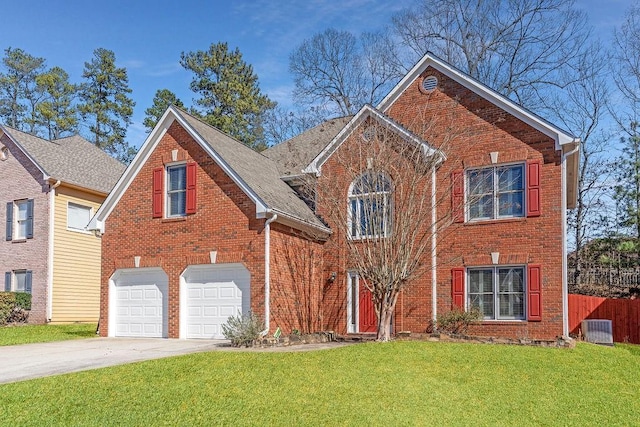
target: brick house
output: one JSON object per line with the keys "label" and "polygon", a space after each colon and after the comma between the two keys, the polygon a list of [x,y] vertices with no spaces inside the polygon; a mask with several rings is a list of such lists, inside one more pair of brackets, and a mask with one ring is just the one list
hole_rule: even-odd
{"label": "brick house", "polygon": [[[169,107],[90,224],[102,232],[101,336],[149,336],[179,338],[221,338],[221,327],[229,315],[250,310],[264,316],[267,330],[333,330],[339,333],[370,333],[376,321],[371,302],[345,251],[343,238],[359,239],[372,217],[359,213],[362,202],[358,179],[348,182],[338,158],[361,141],[371,139],[372,124],[440,159],[425,187],[440,202],[424,213],[427,217],[451,219],[440,235],[433,237],[434,247],[420,261],[422,272],[401,294],[393,318],[393,330],[424,331],[430,319],[454,307],[480,309],[483,319],[473,325],[473,333],[480,335],[550,339],[567,334],[565,212],[575,204],[579,140],[428,53],[396,86],[377,107],[365,106],[354,116],[331,120],[259,154],[175,107]],[[332,183],[340,187],[341,197],[305,192],[303,184],[309,176],[317,190]],[[390,205],[394,177],[390,172],[379,189],[380,206]],[[330,210],[339,208],[351,215],[345,224],[332,223]],[[393,209],[385,207],[381,220],[386,227],[393,222]],[[358,164],[365,178],[369,162]],[[435,119],[426,127],[422,117]]]}
{"label": "brick house", "polygon": [[0,220],[5,226],[5,236],[0,241],[0,271],[4,272],[3,291],[29,292],[33,296],[29,323],[86,321],[96,323],[99,313],[99,303],[101,244],[100,238],[86,230],[86,226],[126,167],[80,136],[75,136],[48,141],[6,126],[0,127],[0,198],[4,203],[0,213]]}

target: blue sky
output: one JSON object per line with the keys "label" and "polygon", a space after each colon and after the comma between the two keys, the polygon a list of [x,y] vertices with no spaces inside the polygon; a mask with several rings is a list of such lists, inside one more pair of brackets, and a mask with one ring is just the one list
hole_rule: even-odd
{"label": "blue sky", "polygon": [[[72,81],[79,82],[85,62],[91,60],[93,51],[99,46],[114,51],[117,65],[127,67],[132,97],[136,103],[133,126],[129,128],[128,141],[138,147],[144,140],[146,133],[142,124],[145,109],[150,106],[156,90],[166,88],[175,92],[188,106],[193,96],[188,87],[191,76],[178,63],[182,51],[206,50],[212,42],[226,41],[231,48],[239,47],[246,62],[252,64],[258,76],[261,90],[284,107],[289,103],[293,82],[288,70],[288,57],[291,51],[305,39],[329,27],[356,32],[378,29],[387,24],[394,13],[414,3],[410,0],[383,1],[379,0],[308,0],[202,1],[194,0],[170,1],[108,0],[98,1],[36,1],[5,2],[2,8],[2,32],[0,48],[20,48],[33,55],[46,58],[48,66],[60,66],[68,72]],[[596,30],[605,39],[610,38],[613,28],[623,20],[625,11],[633,2],[629,0],[577,0],[577,6],[587,11]]]}

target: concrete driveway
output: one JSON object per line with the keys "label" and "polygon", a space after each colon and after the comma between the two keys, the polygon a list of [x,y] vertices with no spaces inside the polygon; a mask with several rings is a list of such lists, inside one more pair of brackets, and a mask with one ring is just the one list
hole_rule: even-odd
{"label": "concrete driveway", "polygon": [[134,362],[199,352],[227,349],[228,341],[224,340],[201,340],[104,338],[93,338],[89,339],[0,347],[0,384],[59,374],[99,368]]}

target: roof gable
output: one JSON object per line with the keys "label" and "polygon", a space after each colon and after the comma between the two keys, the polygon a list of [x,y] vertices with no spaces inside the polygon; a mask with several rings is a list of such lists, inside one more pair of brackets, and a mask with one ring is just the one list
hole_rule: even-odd
{"label": "roof gable", "polygon": [[78,135],[51,141],[46,140],[6,126],[0,128],[11,140],[38,168],[43,174],[44,179],[58,180],[70,185],[106,194],[111,190],[124,170],[125,166],[85,139]]}
{"label": "roof gable", "polygon": [[312,173],[319,174],[322,166],[340,146],[367,118],[371,118],[384,127],[397,134],[408,142],[421,147],[425,155],[440,155],[444,160],[444,154],[430,146],[428,143],[398,123],[382,113],[370,105],[365,105],[360,110],[342,129],[330,142],[308,165],[304,170],[305,173]]}
{"label": "roof gable", "polygon": [[263,218],[270,213],[277,213],[281,222],[288,222],[298,226],[310,226],[324,233],[330,232],[308,207],[287,184],[280,179],[277,167],[271,160],[211,126],[175,107],[170,106],[145,141],[129,166],[90,223],[90,228],[104,230],[104,222],[147,160],[171,125],[176,122],[185,130],[250,199],[256,206],[256,217]]}
{"label": "roof gable", "polygon": [[579,143],[579,139],[573,136],[492,89],[470,76],[435,56],[430,52],[428,52],[402,79],[376,107],[380,112],[386,113],[407,88],[426,70],[431,67],[443,74],[522,121],[537,130],[553,139],[556,144],[556,149],[560,150],[563,145]]}
{"label": "roof gable", "polygon": [[311,162],[329,143],[344,127],[354,116],[346,116],[328,120],[290,139],[280,143],[263,151],[262,154],[269,158],[276,163],[282,178],[295,177],[303,173],[303,171]]}

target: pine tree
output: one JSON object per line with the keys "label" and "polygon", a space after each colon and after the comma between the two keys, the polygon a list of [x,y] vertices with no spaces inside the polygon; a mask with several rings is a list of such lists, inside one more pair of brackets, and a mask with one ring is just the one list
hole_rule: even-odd
{"label": "pine tree", "polygon": [[36,107],[37,120],[46,130],[48,134],[48,138],[51,140],[60,138],[65,133],[72,133],[76,131],[78,123],[77,110],[72,104],[77,92],[77,87],[69,82],[69,76],[64,70],[58,67],[54,67],[47,72],[36,77],[36,82],[39,89],[44,94],[44,98]]}
{"label": "pine tree", "polygon": [[617,178],[618,183],[615,187],[615,199],[619,206],[619,224],[629,229],[635,238],[640,238],[640,142],[639,123],[633,122],[629,127],[629,136],[621,139],[622,147],[622,154],[619,158],[617,164],[618,171]]}
{"label": "pine tree", "polygon": [[273,108],[277,105],[259,91],[258,76],[254,73],[253,68],[242,59],[242,55],[238,49],[230,51],[226,42],[211,45],[207,51],[201,51],[182,53],[180,63],[186,69],[194,73],[190,86],[191,90],[200,96],[195,102],[196,106],[192,111],[202,117],[205,121],[253,148],[258,149],[266,147],[263,123],[267,111]]}
{"label": "pine tree", "polygon": [[115,60],[115,54],[111,51],[103,48],[99,48],[94,51],[94,56],[90,63],[85,62],[83,77],[86,81],[81,87],[80,95],[81,103],[78,107],[83,119],[92,122],[88,127],[93,135],[93,144],[122,161],[127,162],[131,160],[136,151],[125,141],[127,126],[132,123],[131,119],[135,102],[127,95],[133,91],[128,86],[127,69],[116,67]]}
{"label": "pine tree", "polygon": [[5,51],[5,55],[2,62],[4,73],[0,73],[0,120],[12,127],[27,131],[36,134],[35,108],[41,96],[36,86],[36,77],[44,71],[45,59],[32,56],[21,49],[13,49],[9,47]]}
{"label": "pine tree", "polygon": [[165,111],[170,105],[173,105],[180,108],[185,107],[182,102],[174,93],[167,89],[162,89],[157,91],[154,97],[152,106],[145,110],[146,117],[143,122],[143,124],[149,132],[154,128]]}

